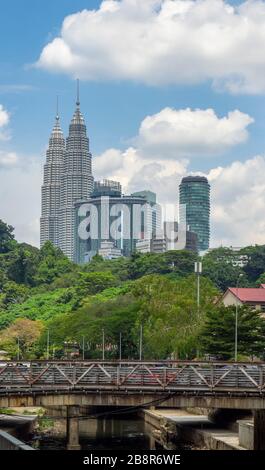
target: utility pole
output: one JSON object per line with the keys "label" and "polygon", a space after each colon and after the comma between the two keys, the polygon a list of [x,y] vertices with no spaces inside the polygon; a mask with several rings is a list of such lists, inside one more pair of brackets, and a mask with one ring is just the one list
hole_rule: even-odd
{"label": "utility pole", "polygon": [[120,331],[119,340],[119,358],[121,362],[122,356],[122,334]]}
{"label": "utility pole", "polygon": [[82,340],[82,358],[84,362],[85,356],[85,338],[83,335]]}
{"label": "utility pole", "polygon": [[17,341],[17,359],[19,362],[20,358],[20,339],[18,336]]}
{"label": "utility pole", "polygon": [[240,279],[242,278],[243,274],[241,273],[238,278],[237,280],[236,289],[236,308],[235,325],[235,362],[237,362],[238,354],[238,291]]}
{"label": "utility pole", "polygon": [[50,340],[50,332],[48,328],[47,333],[47,348],[46,355],[46,359],[49,360],[49,356]]}
{"label": "utility pole", "polygon": [[142,358],[143,342],[143,326],[141,323],[140,328],[140,333],[139,348],[139,359],[141,362]]}
{"label": "utility pole", "polygon": [[195,262],[195,273],[197,276],[197,306],[199,312],[200,306],[200,276],[202,273],[202,262]]}
{"label": "utility pole", "polygon": [[104,362],[105,358],[105,331],[106,330],[102,329],[102,359]]}

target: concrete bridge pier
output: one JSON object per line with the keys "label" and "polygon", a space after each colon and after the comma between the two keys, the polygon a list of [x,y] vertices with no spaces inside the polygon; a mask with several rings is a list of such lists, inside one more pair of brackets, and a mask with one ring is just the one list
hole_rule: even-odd
{"label": "concrete bridge pier", "polygon": [[80,450],[81,448],[80,444],[79,443],[79,406],[73,405],[68,405],[67,408],[67,416],[66,420],[67,426],[67,450]]}
{"label": "concrete bridge pier", "polygon": [[254,413],[254,450],[265,450],[265,410],[255,410]]}

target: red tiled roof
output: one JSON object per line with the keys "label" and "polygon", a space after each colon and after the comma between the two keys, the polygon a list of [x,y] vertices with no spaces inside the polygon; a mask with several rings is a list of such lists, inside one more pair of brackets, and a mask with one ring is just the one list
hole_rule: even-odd
{"label": "red tiled roof", "polygon": [[260,287],[264,289],[265,289],[265,284],[261,284]]}
{"label": "red tiled roof", "polygon": [[264,302],[265,304],[265,288],[229,288],[228,290],[234,294],[240,301],[245,302]]}

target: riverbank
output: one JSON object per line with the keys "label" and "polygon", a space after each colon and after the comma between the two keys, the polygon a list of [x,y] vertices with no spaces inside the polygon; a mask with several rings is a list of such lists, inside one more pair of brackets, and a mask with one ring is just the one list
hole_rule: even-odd
{"label": "riverbank", "polygon": [[226,428],[222,428],[218,426],[206,415],[200,415],[183,410],[158,409],[156,410],[143,410],[142,415],[146,423],[152,426],[153,430],[152,434],[155,440],[159,443],[166,449],[170,450],[177,447],[179,441],[191,444],[197,449],[206,450],[247,450],[242,445],[239,438],[239,431],[240,421],[236,422],[233,430]]}

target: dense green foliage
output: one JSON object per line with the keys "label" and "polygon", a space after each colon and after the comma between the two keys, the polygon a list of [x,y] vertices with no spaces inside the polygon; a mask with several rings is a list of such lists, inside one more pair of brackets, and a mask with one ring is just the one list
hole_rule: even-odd
{"label": "dense green foliage", "polygon": [[[217,308],[212,308],[207,311],[205,324],[200,337],[202,347],[205,352],[221,359],[233,359],[235,352],[235,308],[221,306]],[[245,307],[238,308],[238,355],[252,357],[253,356],[263,357],[265,349],[265,321],[258,312]]]}
{"label": "dense green foliage", "polygon": [[30,297],[22,303],[15,303],[14,305],[10,306],[8,310],[0,312],[0,329],[6,327],[16,319],[19,318],[25,318],[33,320],[39,320],[46,321],[59,315],[72,311],[73,308],[78,305],[78,300],[74,289],[69,288],[67,289],[58,289],[53,292],[49,292],[41,294],[36,294]]}
{"label": "dense green foliage", "polygon": [[14,229],[13,227],[8,225],[1,220],[0,221],[0,254],[2,254],[10,251],[11,250],[14,243],[14,237],[13,233]]}
{"label": "dense green foliage", "polygon": [[[68,260],[61,251],[48,242],[40,250],[29,245],[16,243],[13,234],[13,228],[0,221],[0,347],[4,348],[14,357],[16,353],[16,336],[21,325],[25,340],[21,351],[25,357],[41,357],[45,355],[48,329],[52,349],[56,357],[65,357],[65,341],[85,345],[85,357],[102,357],[102,331],[104,330],[106,345],[106,357],[119,357],[119,343],[121,334],[123,357],[137,358],[139,354],[139,331],[143,330],[143,353],[145,358],[192,358],[208,354],[224,358],[233,358],[234,330],[234,308],[225,309],[218,305],[218,300],[227,287],[236,285],[240,277],[240,286],[255,286],[265,281],[265,246],[247,247],[236,253],[226,248],[213,250],[203,257],[203,276],[201,280],[201,301],[198,309],[196,298],[196,279],[193,273],[197,255],[188,251],[171,251],[160,254],[143,254],[135,253],[129,258],[106,260],[96,255],[89,264],[78,266]],[[264,320],[247,310],[240,312],[239,351],[241,355],[262,357],[264,351]],[[36,335],[30,336],[29,331],[30,327]]]}

